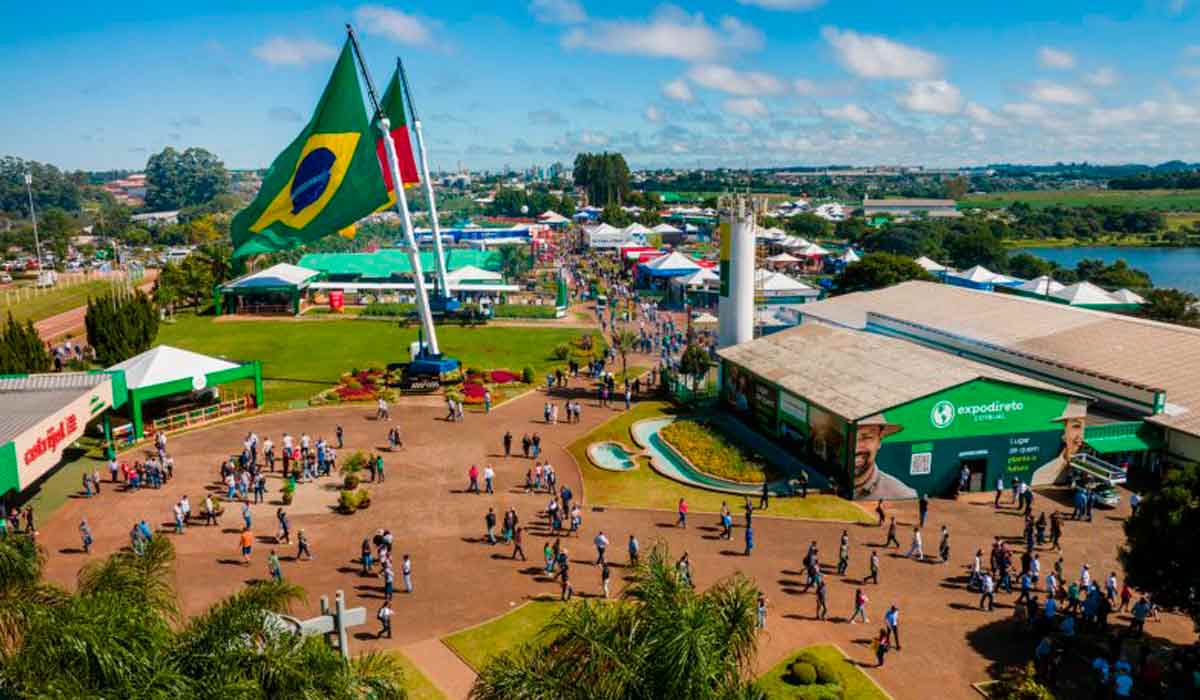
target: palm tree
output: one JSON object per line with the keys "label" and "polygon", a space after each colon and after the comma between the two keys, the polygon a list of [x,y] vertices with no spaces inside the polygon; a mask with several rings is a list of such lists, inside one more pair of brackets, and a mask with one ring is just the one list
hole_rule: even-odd
{"label": "palm tree", "polygon": [[189,621],[181,620],[173,579],[174,548],[166,537],[155,537],[140,556],[126,550],[84,567],[78,575],[77,589],[73,594],[41,582],[42,557],[31,539],[13,534],[0,542],[0,697],[254,698],[330,698],[352,700],[368,697],[393,700],[404,699],[403,674],[393,657],[370,653],[348,663],[319,637],[301,638],[277,628],[268,612],[283,612],[303,596],[301,588],[281,582],[253,583]]}
{"label": "palm tree", "polygon": [[554,699],[649,700],[657,698],[687,698],[699,700],[748,700],[762,695],[747,678],[756,650],[755,609],[758,589],[740,573],[699,594],[678,573],[667,548],[661,544],[653,548],[634,573],[632,582],[617,602],[586,601],[568,605],[553,617],[535,641],[493,658],[483,670],[471,692],[473,700],[531,700]]}
{"label": "palm tree", "polygon": [[690,378],[691,389],[695,393],[697,381],[707,375],[711,363],[708,352],[698,345],[690,343],[685,349],[680,360],[680,372]]}
{"label": "palm tree", "polygon": [[532,259],[528,249],[520,245],[504,245],[497,248],[499,259],[500,270],[508,281],[512,283],[522,274],[532,267]]}
{"label": "palm tree", "polygon": [[626,384],[629,380],[627,369],[627,355],[635,350],[638,340],[638,335],[632,331],[627,329],[622,329],[614,333],[613,340],[614,347],[621,357],[622,363],[622,375]]}

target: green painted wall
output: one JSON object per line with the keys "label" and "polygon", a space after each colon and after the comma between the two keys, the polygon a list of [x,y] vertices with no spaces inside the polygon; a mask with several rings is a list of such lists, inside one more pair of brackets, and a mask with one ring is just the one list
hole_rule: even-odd
{"label": "green painted wall", "polygon": [[[990,380],[976,380],[883,412],[883,424],[868,419],[856,425],[852,461],[857,497],[912,497],[920,493],[940,495],[953,490],[964,462],[983,469],[982,489],[992,489],[1001,475],[1008,486],[1015,477],[1030,482],[1038,468],[1056,463],[1068,441],[1067,434],[1076,425],[1082,438],[1081,422],[1062,418],[1070,402],[1066,395]],[[881,475],[877,480],[872,477],[872,464]]]}
{"label": "green painted wall", "polygon": [[0,496],[20,488],[19,474],[14,441],[10,441],[0,447]]}

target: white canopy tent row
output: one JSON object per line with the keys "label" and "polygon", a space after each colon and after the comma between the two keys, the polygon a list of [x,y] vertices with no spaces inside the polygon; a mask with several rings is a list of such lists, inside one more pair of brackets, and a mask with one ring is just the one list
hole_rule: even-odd
{"label": "white canopy tent row", "polygon": [[942,272],[946,272],[948,268],[925,256],[921,256],[914,261],[927,272],[934,274]]}
{"label": "white canopy tent row", "polygon": [[1048,276],[1039,276],[1020,285],[1014,288],[1017,290],[1044,296],[1048,296],[1056,293],[1063,289],[1065,286]]}

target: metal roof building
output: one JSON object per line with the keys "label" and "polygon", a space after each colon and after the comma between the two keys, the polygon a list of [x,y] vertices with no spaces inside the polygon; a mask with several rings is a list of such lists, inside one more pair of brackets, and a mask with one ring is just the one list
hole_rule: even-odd
{"label": "metal roof building", "polygon": [[905,338],[946,352],[984,362],[1092,396],[1102,405],[1144,417],[1147,422],[1167,428],[1167,450],[1178,457],[1200,461],[1200,330],[1053,302],[924,282],[908,282],[889,288],[840,296],[803,307],[804,319]]}

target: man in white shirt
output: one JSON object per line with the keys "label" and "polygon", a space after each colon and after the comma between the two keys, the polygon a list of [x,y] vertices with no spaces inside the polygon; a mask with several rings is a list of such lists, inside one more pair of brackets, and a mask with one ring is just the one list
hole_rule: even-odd
{"label": "man in white shirt", "polygon": [[609,544],[609,540],[602,530],[595,538],[594,541],[598,556],[597,555],[596,565],[603,565],[605,562],[606,551]]}

